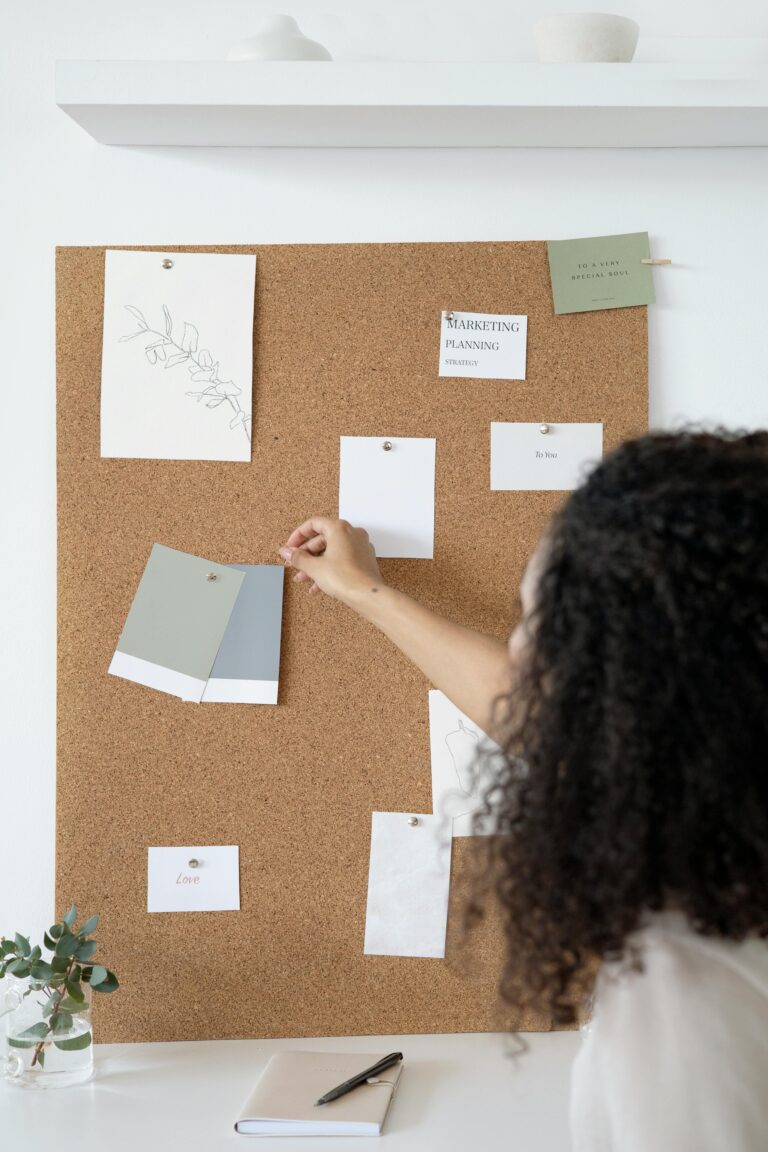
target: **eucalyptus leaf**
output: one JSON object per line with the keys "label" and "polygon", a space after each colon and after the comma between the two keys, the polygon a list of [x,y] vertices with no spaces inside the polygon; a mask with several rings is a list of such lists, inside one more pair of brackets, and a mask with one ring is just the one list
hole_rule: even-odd
{"label": "eucalyptus leaf", "polygon": [[107,979],[108,975],[107,969],[101,965],[93,965],[89,980],[91,987],[95,987]]}
{"label": "eucalyptus leaf", "polygon": [[43,937],[45,947],[52,952],[55,948],[55,940],[46,932]]}
{"label": "eucalyptus leaf", "polygon": [[58,923],[50,927],[48,934],[53,940],[58,940],[63,934],[65,929],[63,924]]}
{"label": "eucalyptus leaf", "polygon": [[38,1041],[32,1040],[22,1040],[9,1036],[7,1038],[7,1042],[10,1047],[28,1049],[36,1047]]}
{"label": "eucalyptus leaf", "polygon": [[15,942],[16,952],[22,957],[29,957],[30,953],[30,943],[28,938],[21,936],[18,932],[15,935]]}
{"label": "eucalyptus leaf", "polygon": [[76,952],[80,946],[80,942],[77,936],[67,931],[59,940],[56,946],[56,955],[60,957],[72,957]]}
{"label": "eucalyptus leaf", "polygon": [[76,905],[73,904],[62,919],[62,923],[69,929],[73,929],[72,928],[76,919],[77,913]]}
{"label": "eucalyptus leaf", "polygon": [[64,973],[68,971],[70,965],[68,957],[54,955],[52,958],[50,963],[54,973]]}
{"label": "eucalyptus leaf", "polygon": [[85,994],[78,980],[70,979],[66,981],[66,989],[71,999],[81,1004],[85,1001]]}
{"label": "eucalyptus leaf", "polygon": [[45,1066],[45,1050],[41,1048],[37,1055],[37,1062],[41,1068]]}
{"label": "eucalyptus leaf", "polygon": [[70,1031],[72,1027],[72,1015],[69,1011],[60,1010],[57,1014],[51,1018],[50,1026],[52,1031],[56,1034]]}
{"label": "eucalyptus leaf", "polygon": [[18,958],[11,961],[7,967],[7,971],[18,978],[23,978],[29,975],[30,971],[30,965],[24,960]]}
{"label": "eucalyptus leaf", "polygon": [[20,1033],[20,1037],[24,1038],[28,1037],[33,1038],[42,1039],[46,1037],[51,1029],[50,1025],[44,1021],[40,1021]]}
{"label": "eucalyptus leaf", "polygon": [[54,970],[51,965],[43,961],[37,960],[31,967],[31,975],[34,980],[46,982],[52,978],[54,974]]}
{"label": "eucalyptus leaf", "polygon": [[15,952],[15,943],[10,940],[3,939],[0,943],[0,954],[7,955]]}
{"label": "eucalyptus leaf", "polygon": [[91,959],[97,949],[97,943],[93,940],[88,940],[77,948],[75,954],[76,960],[83,962]]}
{"label": "eucalyptus leaf", "polygon": [[94,991],[100,993],[110,993],[116,991],[119,987],[119,983],[117,978],[112,972],[108,971],[107,979],[101,982],[94,987]]}
{"label": "eucalyptus leaf", "polygon": [[34,962],[39,960],[41,956],[41,949],[39,945],[35,945],[32,949],[29,955],[30,962]]}
{"label": "eucalyptus leaf", "polygon": [[81,1050],[88,1047],[91,1043],[92,1037],[90,1032],[86,1032],[71,1038],[60,1040],[54,1039],[54,1044],[56,1048],[65,1051],[74,1051]]}
{"label": "eucalyptus leaf", "polygon": [[83,1010],[83,1002],[75,999],[69,996],[66,996],[61,1000],[60,1005],[61,1010],[71,1013],[76,1013]]}
{"label": "eucalyptus leaf", "polygon": [[79,935],[82,937],[87,936],[95,930],[99,922],[99,915],[95,915],[88,918],[79,929]]}
{"label": "eucalyptus leaf", "polygon": [[56,1006],[61,1000],[61,993],[54,993],[49,998],[43,1007],[42,1012],[43,1017],[47,1019],[51,1014]]}

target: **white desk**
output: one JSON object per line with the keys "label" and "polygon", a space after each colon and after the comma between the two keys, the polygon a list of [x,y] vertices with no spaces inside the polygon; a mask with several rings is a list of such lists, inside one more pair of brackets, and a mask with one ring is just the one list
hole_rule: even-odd
{"label": "white desk", "polygon": [[191,1042],[126,1045],[96,1045],[97,1076],[89,1085],[41,1092],[0,1086],[0,1129],[2,1148],[39,1152],[54,1146],[60,1152],[215,1152],[253,1146],[268,1152],[339,1152],[369,1152],[378,1145],[376,1138],[250,1138],[234,1134],[233,1122],[268,1057],[281,1048],[373,1052],[404,1051],[406,1065],[384,1129],[384,1152],[568,1152],[568,1072],[580,1040],[578,1033],[526,1034],[529,1051],[516,1060],[505,1057],[510,1038],[498,1035],[431,1035],[292,1040]]}

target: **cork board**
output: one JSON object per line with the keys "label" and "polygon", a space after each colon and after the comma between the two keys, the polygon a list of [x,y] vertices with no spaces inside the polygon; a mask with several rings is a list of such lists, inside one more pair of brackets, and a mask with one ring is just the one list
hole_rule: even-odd
{"label": "cork board", "polygon": [[[289,531],[309,514],[337,510],[339,435],[437,437],[435,560],[383,560],[384,578],[452,618],[503,638],[515,623],[519,577],[527,556],[562,494],[489,491],[489,425],[493,420],[602,421],[606,451],[647,425],[647,314],[638,308],[554,317],[543,242],[177,248],[181,250],[257,253],[253,456],[251,464],[99,459],[99,405],[104,248],[62,248],[57,259],[58,495],[58,704],[57,903],[102,913],[101,954],[122,980],[122,990],[97,1002],[97,1038],[112,1041],[490,1030],[498,1026],[496,984],[504,944],[492,918],[462,947],[462,892],[476,843],[455,840],[447,961],[363,956],[363,940],[371,811],[431,811],[427,683],[375,630],[339,605],[286,583],[279,706],[193,705],[109,676],[106,671],[151,546],[156,541],[222,562],[273,562]],[[240,913],[146,914],[148,845],[239,844],[241,872]],[[523,382],[451,380],[437,377],[440,311],[447,308],[529,315],[527,379]],[[546,1020],[511,1019],[520,1028],[547,1028]]]}

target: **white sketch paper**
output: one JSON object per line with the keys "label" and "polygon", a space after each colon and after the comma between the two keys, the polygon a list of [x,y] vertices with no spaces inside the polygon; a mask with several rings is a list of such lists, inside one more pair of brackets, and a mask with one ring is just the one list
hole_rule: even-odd
{"label": "white sketch paper", "polygon": [[148,847],[147,912],[152,913],[165,912],[234,911],[240,910],[239,857],[239,846]]}
{"label": "white sketch paper", "polygon": [[579,486],[589,471],[602,458],[603,423],[495,423],[491,423],[491,490],[515,490],[520,491],[543,490],[572,490]]}
{"label": "white sketch paper", "polygon": [[339,516],[356,526],[366,528],[378,557],[433,558],[434,549],[435,461],[436,441],[431,438],[382,437],[341,437],[340,450]]}
{"label": "white sketch paper", "polygon": [[452,822],[453,836],[466,836],[492,833],[491,819],[483,820],[481,829],[473,829],[472,814],[482,808],[484,794],[494,781],[495,765],[503,762],[503,751],[494,741],[439,690],[430,690],[429,695],[430,742],[433,813],[442,820]]}
{"label": "white sketch paper", "polygon": [[203,253],[175,253],[112,250],[106,251],[101,394],[101,453],[103,457],[250,461],[251,449],[253,322],[256,256]]}
{"label": "white sketch paper", "polygon": [[524,380],[526,372],[527,336],[527,315],[471,313],[451,311],[442,313],[439,370],[440,377],[515,380]]}
{"label": "white sketch paper", "polygon": [[450,880],[451,838],[441,835],[441,823],[438,817],[420,814],[373,812],[372,817],[371,844],[364,949],[365,955],[390,955],[440,958],[444,956]]}

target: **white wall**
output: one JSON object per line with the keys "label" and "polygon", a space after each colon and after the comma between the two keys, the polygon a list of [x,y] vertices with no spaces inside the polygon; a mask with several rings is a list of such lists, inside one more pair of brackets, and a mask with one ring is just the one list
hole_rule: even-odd
{"label": "white wall", "polygon": [[[673,257],[674,266],[656,273],[659,304],[651,310],[651,413],[655,426],[702,420],[748,427],[766,423],[768,359],[765,276],[768,259],[768,150],[574,152],[570,151],[279,151],[109,149],[96,144],[54,106],[53,61],[57,58],[211,58],[223,56],[229,43],[251,33],[271,3],[205,0],[18,0],[6,6],[0,36],[0,229],[0,341],[2,370],[0,424],[0,931],[37,930],[53,918],[55,553],[53,249],[55,245],[508,239],[551,238],[648,229],[657,255]],[[309,0],[292,0],[291,11],[340,58],[533,58],[529,24],[551,6],[505,0],[390,1],[375,7],[357,0],[328,0],[321,11]],[[768,36],[768,9],[762,0],[638,1],[633,4],[611,2],[611,9],[636,17],[643,26],[640,59],[676,54],[666,36]],[[732,50],[760,57],[761,44],[743,39]],[[680,43],[680,53],[707,53],[712,47]],[[580,7],[557,0],[554,9]]]}

